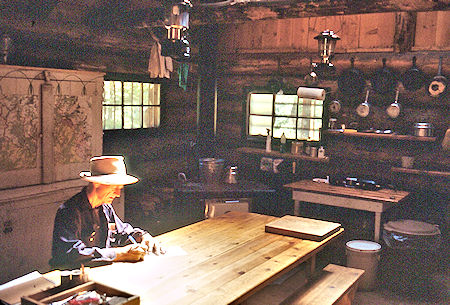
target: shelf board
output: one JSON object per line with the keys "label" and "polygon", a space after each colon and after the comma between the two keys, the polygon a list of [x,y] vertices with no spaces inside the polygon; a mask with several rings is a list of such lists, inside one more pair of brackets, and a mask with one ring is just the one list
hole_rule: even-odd
{"label": "shelf board", "polygon": [[444,177],[450,177],[450,172],[436,171],[423,170],[406,168],[398,167],[392,167],[391,170],[393,172],[408,174],[421,175],[431,176]]}
{"label": "shelf board", "polygon": [[436,137],[420,137],[409,135],[387,134],[372,133],[358,132],[348,132],[337,130],[325,130],[323,133],[327,135],[331,135],[346,136],[353,137],[374,138],[385,139],[398,140],[411,141],[430,142],[434,142],[436,141]]}
{"label": "shelf board", "polygon": [[305,155],[294,154],[290,153],[281,153],[276,151],[266,152],[265,149],[256,148],[248,147],[240,147],[235,150],[241,153],[252,154],[271,157],[290,159],[297,160],[302,160],[316,162],[326,163],[330,162],[328,157],[322,158],[313,157]]}

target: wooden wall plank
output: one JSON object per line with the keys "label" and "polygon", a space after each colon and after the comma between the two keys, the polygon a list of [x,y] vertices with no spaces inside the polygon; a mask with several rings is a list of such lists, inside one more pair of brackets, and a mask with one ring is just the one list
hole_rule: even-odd
{"label": "wooden wall plank", "polygon": [[270,49],[278,47],[277,40],[278,42],[278,28],[277,23],[276,21],[268,20],[263,20],[261,24],[262,29],[261,48],[264,49]]}
{"label": "wooden wall plank", "polygon": [[359,34],[359,28],[361,16],[359,15],[350,15],[348,16],[342,16],[342,19],[340,23],[340,28],[335,30],[340,38],[341,38],[338,42],[336,46],[336,52],[344,53],[345,52],[349,52],[358,48]]}
{"label": "wooden wall plank", "polygon": [[308,48],[307,41],[309,29],[309,18],[294,18],[296,19],[292,19],[291,25],[292,29],[291,34],[291,45],[294,49],[302,51],[307,51]]}
{"label": "wooden wall plank", "polygon": [[359,48],[363,50],[380,51],[384,50],[388,51],[392,51],[393,47],[393,43],[395,30],[395,13],[378,13],[376,14],[367,14],[361,16],[360,28],[359,43]]}
{"label": "wooden wall plank", "polygon": [[434,45],[434,38],[436,34],[436,20],[437,12],[419,12],[417,15],[416,29],[415,46],[416,49],[423,49],[428,48],[432,45]]}

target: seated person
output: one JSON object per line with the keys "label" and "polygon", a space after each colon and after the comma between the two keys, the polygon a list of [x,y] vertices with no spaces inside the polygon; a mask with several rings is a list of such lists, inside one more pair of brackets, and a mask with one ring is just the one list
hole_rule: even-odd
{"label": "seated person", "polygon": [[159,254],[166,252],[158,242],[147,232],[122,221],[116,214],[111,204],[116,197],[120,197],[121,190],[124,185],[135,183],[139,180],[135,177],[127,174],[123,156],[103,156],[91,158],[90,163],[90,172],[80,172],[80,178],[90,183],[78,193],[61,205],[57,211],[54,224],[52,251],[52,257],[49,262],[52,267],[61,268],[78,268],[81,264],[86,265],[104,264],[106,262],[121,261],[134,262],[142,260],[144,255],[148,252]]}

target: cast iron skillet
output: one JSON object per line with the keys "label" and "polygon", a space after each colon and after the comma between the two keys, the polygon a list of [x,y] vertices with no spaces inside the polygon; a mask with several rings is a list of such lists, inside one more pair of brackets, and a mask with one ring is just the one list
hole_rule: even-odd
{"label": "cast iron skillet", "polygon": [[427,78],[425,73],[418,68],[416,64],[416,57],[415,55],[412,59],[412,65],[410,69],[404,72],[401,76],[401,81],[405,89],[409,91],[415,91],[421,88],[425,85],[426,81]]}
{"label": "cast iron skillet", "polygon": [[361,93],[365,87],[366,83],[365,75],[359,70],[354,67],[354,59],[352,56],[351,61],[351,68],[343,71],[340,75],[338,79],[338,86],[341,92],[345,94],[353,95],[357,95]]}
{"label": "cast iron skillet", "polygon": [[397,86],[397,77],[390,69],[386,67],[386,58],[381,59],[383,63],[383,67],[375,72],[371,79],[371,83],[372,87],[377,93],[382,94],[387,94],[393,92]]}

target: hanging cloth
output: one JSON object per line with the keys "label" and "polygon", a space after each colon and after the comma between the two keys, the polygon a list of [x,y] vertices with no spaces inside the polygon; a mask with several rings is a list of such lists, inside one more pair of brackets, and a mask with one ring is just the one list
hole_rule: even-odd
{"label": "hanging cloth", "polygon": [[152,47],[149,61],[148,70],[151,78],[170,78],[170,74],[173,70],[173,63],[171,57],[166,57],[161,55],[161,44],[156,40]]}

